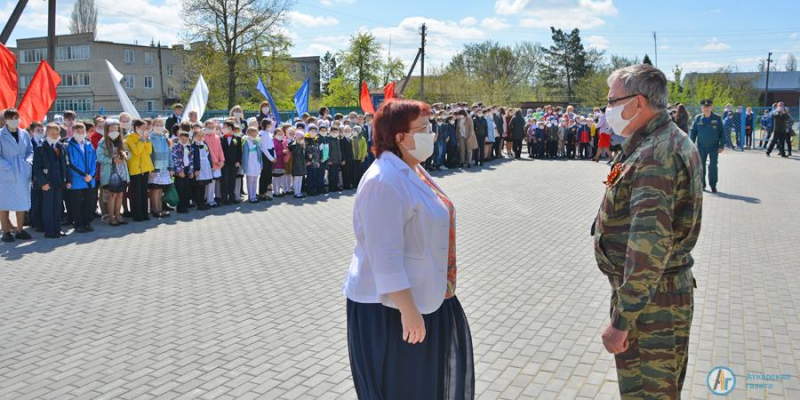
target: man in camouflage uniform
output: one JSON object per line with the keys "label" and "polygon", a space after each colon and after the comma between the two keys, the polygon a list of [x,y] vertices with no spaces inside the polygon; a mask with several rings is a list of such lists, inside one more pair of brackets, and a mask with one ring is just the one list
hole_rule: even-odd
{"label": "man in camouflage uniform", "polygon": [[686,134],[680,130],[667,113],[667,81],[662,71],[642,63],[616,71],[608,79],[610,89],[606,116],[614,131],[626,138],[606,183],[607,189],[595,222],[595,253],[599,268],[608,278],[612,288],[611,305],[611,322],[602,335],[604,347],[615,355],[620,391],[623,398],[679,399],[686,371],[689,334],[693,312],[693,292],[695,285],[691,270],[693,263],[691,252],[696,243],[700,229],[702,202],[702,168],[698,150]]}

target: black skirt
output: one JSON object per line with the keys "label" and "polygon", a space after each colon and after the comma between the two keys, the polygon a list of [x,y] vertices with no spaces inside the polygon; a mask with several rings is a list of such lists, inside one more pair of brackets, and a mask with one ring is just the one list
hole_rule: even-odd
{"label": "black skirt", "polygon": [[424,342],[412,345],[402,340],[403,329],[399,310],[379,304],[358,303],[347,299],[348,342],[351,370],[359,399],[380,400],[398,399],[437,400],[461,400],[474,399],[474,365],[471,335],[465,314],[456,296],[445,300],[439,309],[430,315],[423,315],[426,329]]}

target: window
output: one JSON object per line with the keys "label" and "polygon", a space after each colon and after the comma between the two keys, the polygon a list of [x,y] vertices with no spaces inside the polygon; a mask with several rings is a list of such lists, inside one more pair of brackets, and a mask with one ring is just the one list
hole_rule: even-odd
{"label": "window", "polygon": [[20,89],[24,89],[28,87],[31,81],[33,76],[31,75],[19,75],[18,80],[19,87]]}
{"label": "window", "polygon": [[56,108],[56,112],[62,112],[66,110],[72,110],[77,112],[81,112],[92,111],[92,100],[88,98],[57,98],[55,104]]}
{"label": "window", "polygon": [[153,53],[148,51],[144,51],[146,52],[143,52],[144,62],[146,65],[150,65],[153,64]]}
{"label": "window", "polygon": [[175,90],[173,87],[169,86],[168,88],[167,86],[167,96],[171,98],[177,97],[175,95]]}
{"label": "window", "polygon": [[135,76],[133,75],[124,75],[122,82],[123,86],[126,88],[131,89],[135,88]]}
{"label": "window", "polygon": [[144,79],[144,88],[149,89],[153,89],[153,76],[145,76]]}
{"label": "window", "polygon": [[305,75],[308,73],[308,66],[306,65],[302,65],[301,68],[302,70],[302,74]]}
{"label": "window", "polygon": [[146,111],[151,112],[155,110],[155,100],[148,100],[145,102],[146,110]]}
{"label": "window", "polygon": [[62,46],[56,48],[56,60],[59,61],[82,60],[87,60],[90,58],[90,54],[89,45],[79,45],[75,46]]}
{"label": "window", "polygon": [[65,87],[90,86],[90,77],[89,72],[70,72],[68,73],[62,73],[60,86]]}
{"label": "window", "polygon": [[125,49],[124,52],[124,62],[127,64],[133,64],[135,61],[135,50],[131,49]]}
{"label": "window", "polygon": [[166,75],[168,76],[172,76],[173,74],[173,65],[167,65],[166,68]]}
{"label": "window", "polygon": [[39,49],[33,49],[21,50],[21,54],[20,61],[21,64],[27,64],[38,63],[42,60],[47,60],[47,48],[41,48]]}

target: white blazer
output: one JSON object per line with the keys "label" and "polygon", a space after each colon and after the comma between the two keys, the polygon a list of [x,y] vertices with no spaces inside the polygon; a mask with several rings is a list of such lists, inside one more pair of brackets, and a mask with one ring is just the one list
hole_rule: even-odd
{"label": "white blazer", "polygon": [[[446,292],[450,218],[448,208],[405,162],[389,151],[385,151],[366,171],[359,185],[356,195],[353,216],[353,226],[356,239],[356,244],[342,291],[352,301],[363,303],[381,303],[387,307],[398,308],[387,294],[410,288],[417,308],[423,314],[430,314],[437,310],[443,302]],[[421,166],[417,168],[432,182],[434,181]]]}

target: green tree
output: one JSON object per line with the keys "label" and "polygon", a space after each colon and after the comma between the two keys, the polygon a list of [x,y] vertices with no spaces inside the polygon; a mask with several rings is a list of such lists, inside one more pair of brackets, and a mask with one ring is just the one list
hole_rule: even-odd
{"label": "green tree", "polygon": [[[541,70],[543,81],[554,88],[565,89],[567,93],[567,101],[572,102],[574,89],[577,82],[591,72],[593,65],[588,61],[589,55],[581,42],[579,29],[574,29],[569,33],[551,27],[553,44],[548,48],[543,49],[545,61]],[[603,53],[593,52],[591,58],[595,59]]]}
{"label": "green tree", "polygon": [[98,9],[95,5],[95,0],[78,0],[73,4],[73,8],[71,13],[69,30],[70,29],[70,34],[91,33],[96,37],[97,27],[97,19]]}
{"label": "green tree", "polygon": [[354,81],[349,80],[342,76],[337,76],[328,83],[328,94],[323,97],[322,102],[324,106],[357,106],[359,100],[358,91],[358,87]]}
{"label": "green tree", "polygon": [[381,73],[383,65],[380,56],[382,49],[375,36],[368,32],[361,32],[351,37],[348,48],[338,54],[338,64],[345,76],[348,80],[358,82],[359,87],[362,81],[366,81],[369,86],[378,86],[382,82]]}
{"label": "green tree", "polygon": [[242,70],[242,65],[250,62],[254,49],[258,48],[258,43],[267,37],[276,33],[294,0],[182,0],[183,9],[186,16],[185,20],[176,22],[188,27],[188,37],[193,42],[201,40],[220,54],[226,65],[227,100],[229,108],[236,104],[239,80],[244,76],[236,72]]}
{"label": "green tree", "polygon": [[384,73],[384,86],[391,81],[395,81],[401,79],[405,76],[405,67],[404,63],[401,58],[397,57],[388,57],[386,62],[383,67]]}
{"label": "green tree", "polygon": [[643,59],[642,62],[643,64],[647,64],[652,66],[653,64],[651,60],[647,54],[645,54]]}
{"label": "green tree", "polygon": [[689,99],[686,92],[682,86],[682,70],[677,64],[673,70],[673,81],[669,85],[669,102],[673,104],[680,102],[681,103],[687,103]]}
{"label": "green tree", "polygon": [[329,82],[335,77],[338,71],[336,57],[328,50],[321,60],[320,76],[321,86],[321,91],[323,95],[327,95]]}
{"label": "green tree", "polygon": [[617,55],[610,55],[610,68],[612,71],[640,63],[637,57],[632,59]]}

